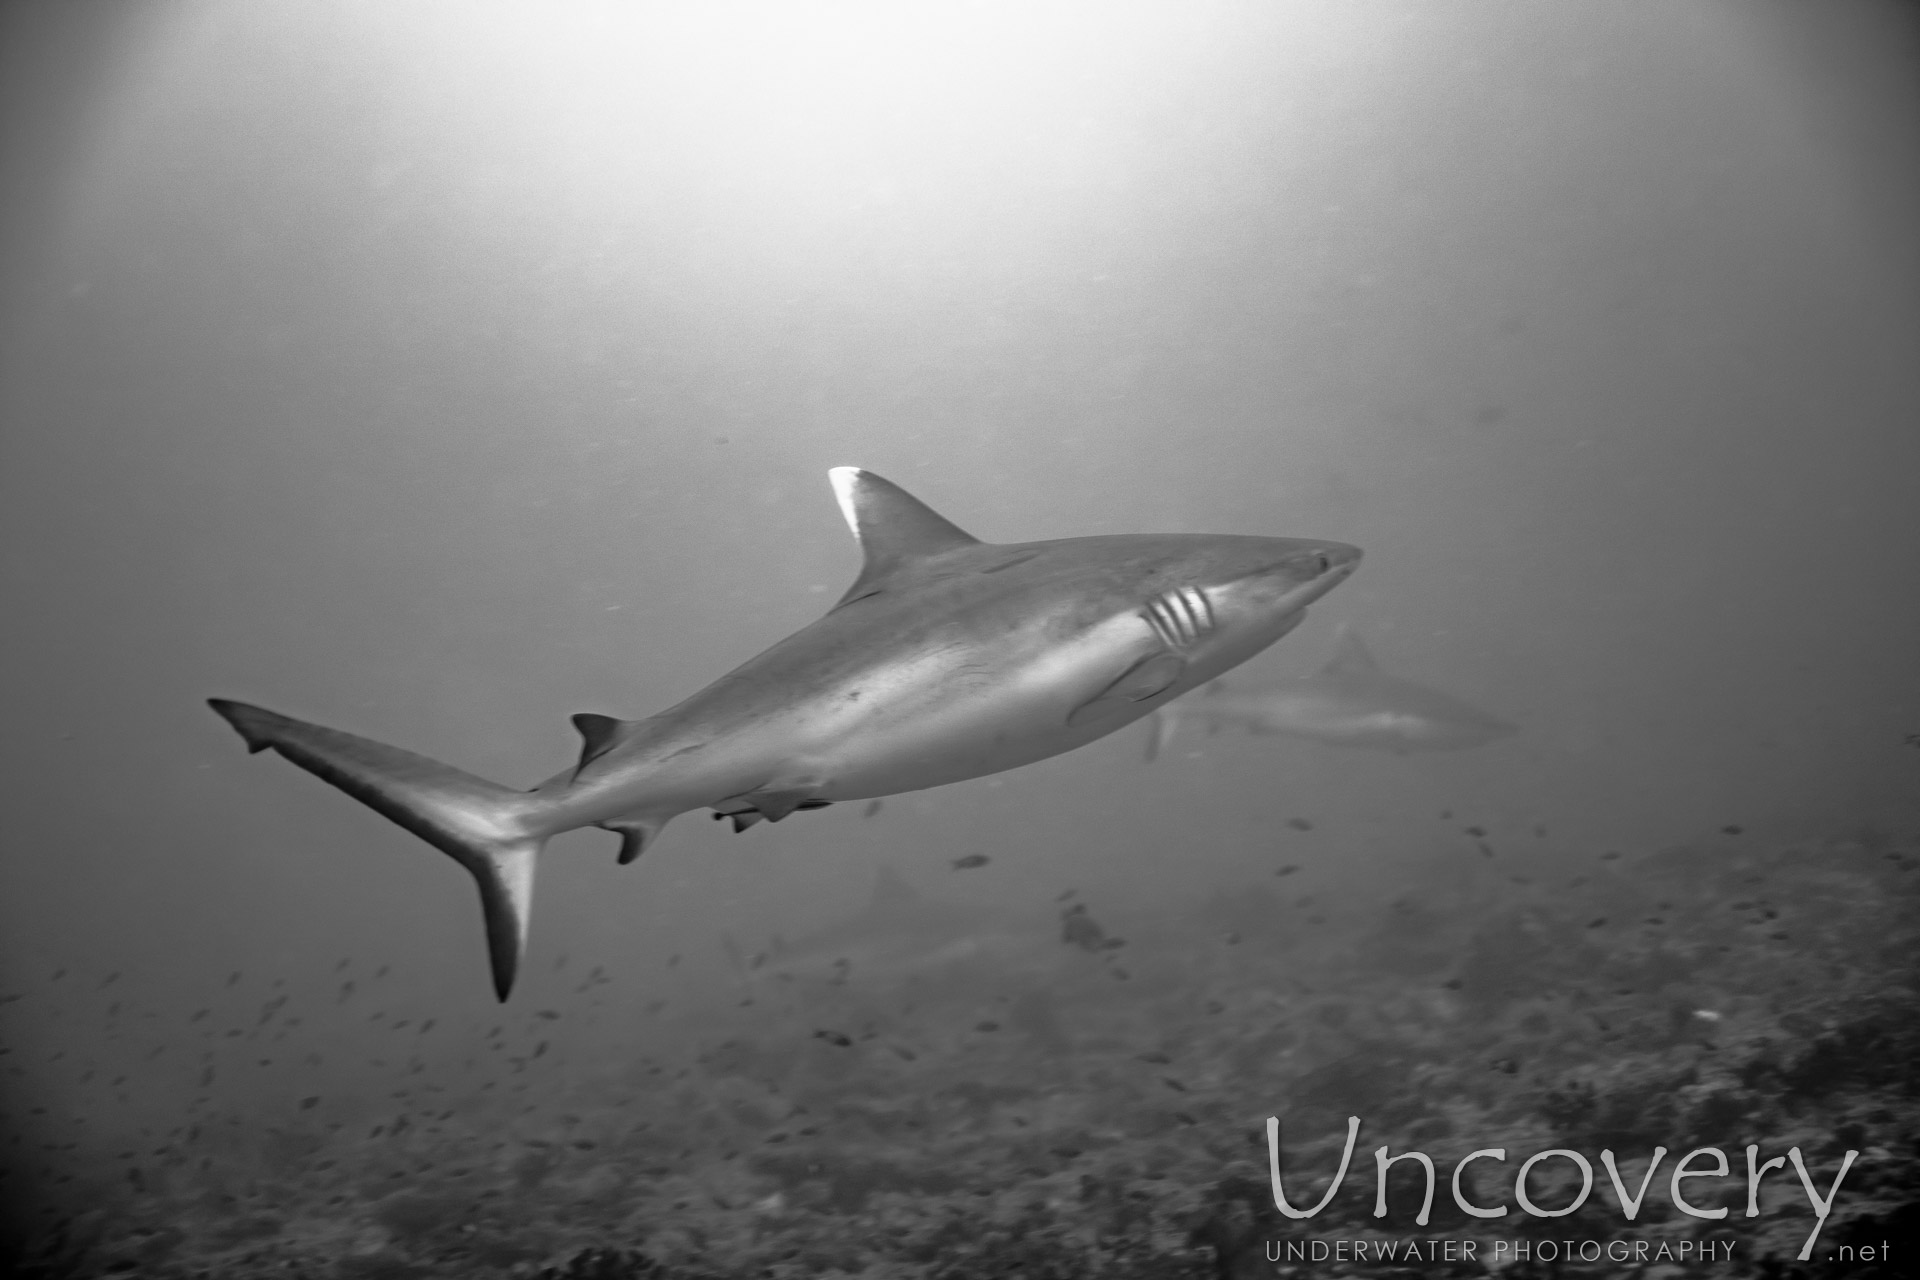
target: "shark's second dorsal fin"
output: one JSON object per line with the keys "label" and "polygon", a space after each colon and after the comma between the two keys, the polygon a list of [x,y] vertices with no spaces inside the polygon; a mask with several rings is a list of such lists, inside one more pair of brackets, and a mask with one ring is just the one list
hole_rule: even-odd
{"label": "shark's second dorsal fin", "polygon": [[1378,665],[1356,630],[1349,624],[1342,622],[1337,629],[1333,653],[1321,670],[1321,674],[1327,676],[1353,676],[1378,673]]}
{"label": "shark's second dorsal fin", "polygon": [[582,754],[576,766],[576,773],[617,745],[623,729],[628,722],[612,717],[595,713],[578,713],[571,717],[572,723],[583,738]]}
{"label": "shark's second dorsal fin", "polygon": [[850,529],[861,544],[865,559],[861,574],[839,603],[843,604],[882,589],[887,578],[899,570],[950,551],[978,545],[978,541],[895,484],[871,472],[852,467],[838,467],[828,473],[838,502]]}

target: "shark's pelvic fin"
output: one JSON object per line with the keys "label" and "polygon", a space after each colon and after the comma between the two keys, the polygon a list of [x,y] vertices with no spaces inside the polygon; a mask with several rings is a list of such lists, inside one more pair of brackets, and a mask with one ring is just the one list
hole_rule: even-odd
{"label": "shark's pelvic fin", "polygon": [[1320,674],[1328,676],[1376,674],[1380,669],[1355,628],[1344,622],[1337,628],[1333,652]]}
{"label": "shark's pelvic fin", "polygon": [[888,578],[895,573],[950,551],[979,545],[979,540],[966,533],[900,487],[871,472],[850,466],[831,469],[830,479],[844,518],[860,543],[865,557],[862,572],[837,606],[884,589]]}
{"label": "shark's pelvic fin", "polygon": [[212,698],[209,705],[240,733],[251,752],[270,749],[362,802],[452,856],[474,876],[481,895],[494,987],[502,1002],[510,992],[525,948],[536,859],[545,836],[527,831],[520,820],[532,804],[528,796],[407,751],[239,702]]}

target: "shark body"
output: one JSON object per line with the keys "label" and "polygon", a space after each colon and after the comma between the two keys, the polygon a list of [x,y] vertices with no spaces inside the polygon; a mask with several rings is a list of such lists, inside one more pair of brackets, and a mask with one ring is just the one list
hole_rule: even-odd
{"label": "shark body", "polygon": [[632,862],[673,816],[700,807],[732,820],[736,830],[837,801],[881,797],[999,772],[1074,749],[1119,729],[1256,654],[1299,625],[1306,607],[1350,575],[1362,553],[1338,542],[1225,535],[1114,535],[1011,544],[982,543],[874,472],[836,467],[830,475],[843,514],[864,551],[864,568],[829,613],[679,704],[643,720],[576,714],[584,745],[578,762],[527,791],[500,786],[414,753],[239,702],[210,700],[254,752],[270,748],[440,848],[465,866],[479,885],[496,994],[506,1000],[524,952],[537,854],[559,832],[592,826],[620,835],[619,862]]}
{"label": "shark body", "polygon": [[1192,719],[1213,727],[1237,726],[1258,734],[1284,734],[1326,744],[1402,753],[1455,750],[1479,746],[1516,732],[1515,727],[1443,692],[1383,672],[1357,633],[1344,624],[1338,633],[1332,658],[1317,672],[1271,689],[1249,692],[1214,690],[1193,701],[1163,707],[1156,712],[1147,757],[1154,760],[1180,724]]}
{"label": "shark body", "polygon": [[982,905],[921,895],[889,867],[881,867],[870,901],[860,911],[793,940],[777,937],[750,958],[729,942],[728,951],[742,977],[784,983],[839,985],[852,981],[866,986],[897,983],[962,968],[990,958],[1002,960],[1015,951],[1058,946],[1057,927]]}

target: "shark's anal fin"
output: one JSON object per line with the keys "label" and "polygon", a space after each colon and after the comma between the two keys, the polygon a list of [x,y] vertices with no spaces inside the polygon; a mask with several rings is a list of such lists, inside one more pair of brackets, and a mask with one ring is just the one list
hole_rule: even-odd
{"label": "shark's anal fin", "polygon": [[1075,708],[1065,722],[1070,726],[1077,726],[1101,716],[1123,704],[1139,702],[1163,692],[1178,682],[1186,667],[1186,661],[1177,654],[1161,652],[1143,659],[1131,666],[1095,697]]}
{"label": "shark's anal fin", "polygon": [[593,713],[578,713],[571,717],[572,723],[583,739],[582,754],[576,766],[576,773],[618,745],[627,722],[614,717]]}
{"label": "shark's anal fin", "polygon": [[615,818],[594,825],[620,835],[621,844],[617,859],[619,865],[626,865],[636,860],[665,824],[664,820],[649,818]]}

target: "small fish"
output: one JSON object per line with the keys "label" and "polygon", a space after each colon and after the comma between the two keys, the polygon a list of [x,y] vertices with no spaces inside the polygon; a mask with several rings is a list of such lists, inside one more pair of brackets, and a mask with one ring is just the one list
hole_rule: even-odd
{"label": "small fish", "polygon": [[1297,864],[1286,864],[1277,869],[1274,874],[1279,877],[1284,877],[1298,872],[1300,868]]}
{"label": "small fish", "polygon": [[313,1109],[320,1101],[319,1095],[305,1097],[299,1101],[299,1109],[303,1111],[308,1111]]}
{"label": "small fish", "polygon": [[1478,839],[1484,839],[1488,834],[1485,828],[1477,825],[1473,825],[1464,828],[1465,833]]}
{"label": "small fish", "polygon": [[979,868],[989,864],[991,860],[989,856],[977,853],[968,855],[952,860],[951,865],[955,871]]}
{"label": "small fish", "polygon": [[1738,835],[1743,834],[1744,828],[1736,824],[1728,824],[1720,828],[1721,832],[1728,835]]}
{"label": "small fish", "polygon": [[864,808],[862,814],[863,818],[869,819],[879,814],[883,808],[883,801],[876,799],[869,802]]}
{"label": "small fish", "polygon": [[817,1029],[813,1034],[815,1038],[825,1041],[838,1047],[850,1047],[853,1043],[852,1039],[842,1032],[826,1029]]}
{"label": "small fish", "polygon": [[1123,940],[1109,936],[1101,926],[1088,915],[1086,904],[1076,904],[1062,913],[1060,917],[1063,929],[1062,940],[1071,945],[1090,952],[1096,952],[1114,949],[1125,945]]}
{"label": "small fish", "polygon": [[1311,821],[1296,817],[1288,820],[1286,825],[1297,831],[1306,832],[1314,830],[1314,825]]}

